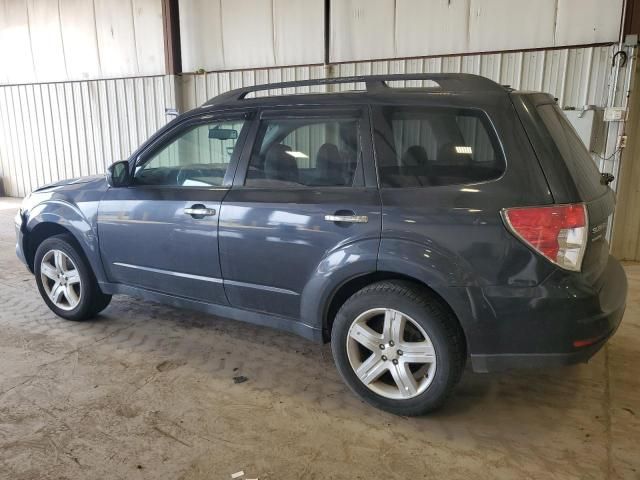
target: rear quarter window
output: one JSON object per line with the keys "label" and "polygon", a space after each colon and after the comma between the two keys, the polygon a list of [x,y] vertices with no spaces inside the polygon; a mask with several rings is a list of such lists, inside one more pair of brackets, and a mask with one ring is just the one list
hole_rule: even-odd
{"label": "rear quarter window", "polygon": [[607,192],[607,186],[600,184],[600,173],[593,159],[573,127],[557,104],[545,104],[537,107],[539,115],[565,164],[582,200],[587,201],[597,198]]}
{"label": "rear quarter window", "polygon": [[471,109],[433,108],[381,107],[375,111],[375,138],[379,179],[382,187],[422,187],[477,183],[499,178],[505,170],[505,161],[495,134],[485,114]]}

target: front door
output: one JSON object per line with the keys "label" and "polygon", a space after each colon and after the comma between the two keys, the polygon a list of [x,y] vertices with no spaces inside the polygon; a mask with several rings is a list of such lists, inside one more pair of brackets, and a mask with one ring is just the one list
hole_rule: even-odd
{"label": "front door", "polygon": [[218,252],[218,221],[221,203],[231,184],[238,154],[249,124],[243,113],[224,117],[207,116],[188,120],[170,131],[141,154],[136,161],[132,186],[122,188],[110,188],[100,203],[98,217],[98,230],[100,249],[104,266],[110,281],[152,290],[163,293],[219,304],[227,303],[222,282]]}
{"label": "front door", "polygon": [[227,297],[233,306],[275,314],[296,319],[300,318],[301,296],[306,287],[308,292],[334,269],[352,262],[366,263],[363,252],[367,250],[371,271],[375,270],[375,263],[381,228],[381,209],[371,154],[370,138],[366,108],[342,110],[310,107],[306,109],[263,111],[251,147],[248,143],[233,186],[223,201],[220,220],[220,250],[222,270]]}

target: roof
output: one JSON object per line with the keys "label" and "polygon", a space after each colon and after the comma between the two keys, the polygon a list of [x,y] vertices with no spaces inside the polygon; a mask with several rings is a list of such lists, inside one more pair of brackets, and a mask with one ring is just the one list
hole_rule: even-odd
{"label": "roof", "polygon": [[244,87],[226,92],[207,101],[203,106],[209,106],[233,103],[243,100],[249,93],[268,90],[350,83],[365,83],[367,93],[387,93],[396,90],[404,90],[391,87],[386,82],[414,80],[430,81],[437,84],[438,88],[425,88],[420,90],[427,92],[482,92],[487,93],[494,92],[503,93],[508,92],[507,88],[485,77],[471,74],[455,73],[418,73],[416,74],[400,74],[378,75],[358,76],[292,81],[257,85]]}

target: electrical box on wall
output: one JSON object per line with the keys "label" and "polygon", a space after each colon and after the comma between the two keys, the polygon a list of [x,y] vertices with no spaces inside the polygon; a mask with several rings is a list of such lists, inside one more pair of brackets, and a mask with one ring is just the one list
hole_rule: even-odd
{"label": "electrical box on wall", "polygon": [[600,108],[588,106],[583,110],[564,110],[564,112],[570,122],[589,151],[593,153],[601,154],[604,149],[604,110]]}
{"label": "electrical box on wall", "polygon": [[623,107],[607,107],[604,112],[604,121],[609,122],[618,121],[622,121],[625,119],[626,109]]}

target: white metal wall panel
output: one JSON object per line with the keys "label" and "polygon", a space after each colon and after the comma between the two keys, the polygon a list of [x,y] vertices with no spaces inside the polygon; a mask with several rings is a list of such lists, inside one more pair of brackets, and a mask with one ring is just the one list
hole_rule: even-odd
{"label": "white metal wall panel", "polygon": [[266,67],[286,65],[322,63],[324,59],[324,2],[320,0],[245,0],[241,2],[234,0],[179,0],[182,64],[184,71],[193,72],[203,69],[208,71]]}
{"label": "white metal wall panel", "polygon": [[50,0],[28,0],[27,5],[28,10],[31,47],[33,54],[33,64],[35,71],[35,77],[36,81],[57,80],[63,80],[67,78],[60,25],[58,3]]}
{"label": "white metal wall panel", "polygon": [[138,65],[135,46],[136,40],[132,15],[131,0],[94,0],[96,24],[96,32],[99,50],[102,75],[106,77],[120,77],[128,75],[139,70]]}
{"label": "white metal wall panel", "polygon": [[557,0],[471,0],[469,17],[469,44],[466,51],[479,52],[547,47],[554,45],[554,33],[556,6]]}
{"label": "white metal wall panel", "polygon": [[212,70],[221,70],[225,68],[222,34],[221,13],[221,5],[220,0],[179,0],[179,18],[180,26],[182,67],[184,71],[194,72],[201,69]]}
{"label": "white metal wall panel", "polygon": [[315,0],[273,0],[273,20],[275,65],[291,65],[323,63],[324,59],[324,2]]}
{"label": "white metal wall panel", "polygon": [[136,75],[156,75],[164,73],[164,39],[162,13],[162,5],[160,1],[156,0],[131,0],[131,7],[134,26],[136,55],[138,68]]}
{"label": "white metal wall panel", "polygon": [[164,49],[160,0],[0,0],[0,84],[11,84],[81,80],[95,78],[149,75],[164,74]]}
{"label": "white metal wall panel", "polygon": [[330,58],[332,62],[340,62],[395,57],[395,2],[387,0],[342,0],[331,2],[330,35]]}
{"label": "white metal wall panel", "polygon": [[[234,0],[221,0],[222,10],[222,25],[225,65],[226,69],[235,69],[251,67],[261,67],[275,65],[273,12],[273,0],[245,0],[241,2]],[[301,42],[295,47],[299,48],[305,44]]]}
{"label": "white metal wall panel", "polygon": [[[464,53],[468,50],[469,12],[470,0],[400,0],[396,5],[395,27],[396,49],[395,56],[404,57],[438,55],[450,53]],[[375,58],[383,58],[381,54]]]}
{"label": "white metal wall panel", "polygon": [[25,1],[7,0],[0,0],[0,83],[25,83],[34,81],[35,75],[30,43],[29,38],[28,15]]}
{"label": "white metal wall panel", "polygon": [[623,4],[623,0],[558,0],[557,12],[556,45],[573,45],[595,43],[613,42],[618,40]]}
{"label": "white metal wall panel", "polygon": [[65,63],[67,74],[66,78],[54,78],[38,79],[42,81],[82,80],[101,77],[100,59],[96,32],[94,7],[92,1],[82,0],[64,0],[59,2],[61,36],[63,45],[69,45],[69,53],[65,55]]}
{"label": "white metal wall panel", "polygon": [[623,0],[331,0],[331,28],[330,61],[335,62],[364,61],[372,59],[519,50],[614,42],[618,39]]}
{"label": "white metal wall panel", "polygon": [[146,77],[109,80],[4,86],[0,86],[0,174],[6,196],[24,196],[38,186],[64,178],[103,173],[108,165],[117,160],[127,158],[134,149],[165,123],[166,94],[168,77]]}

